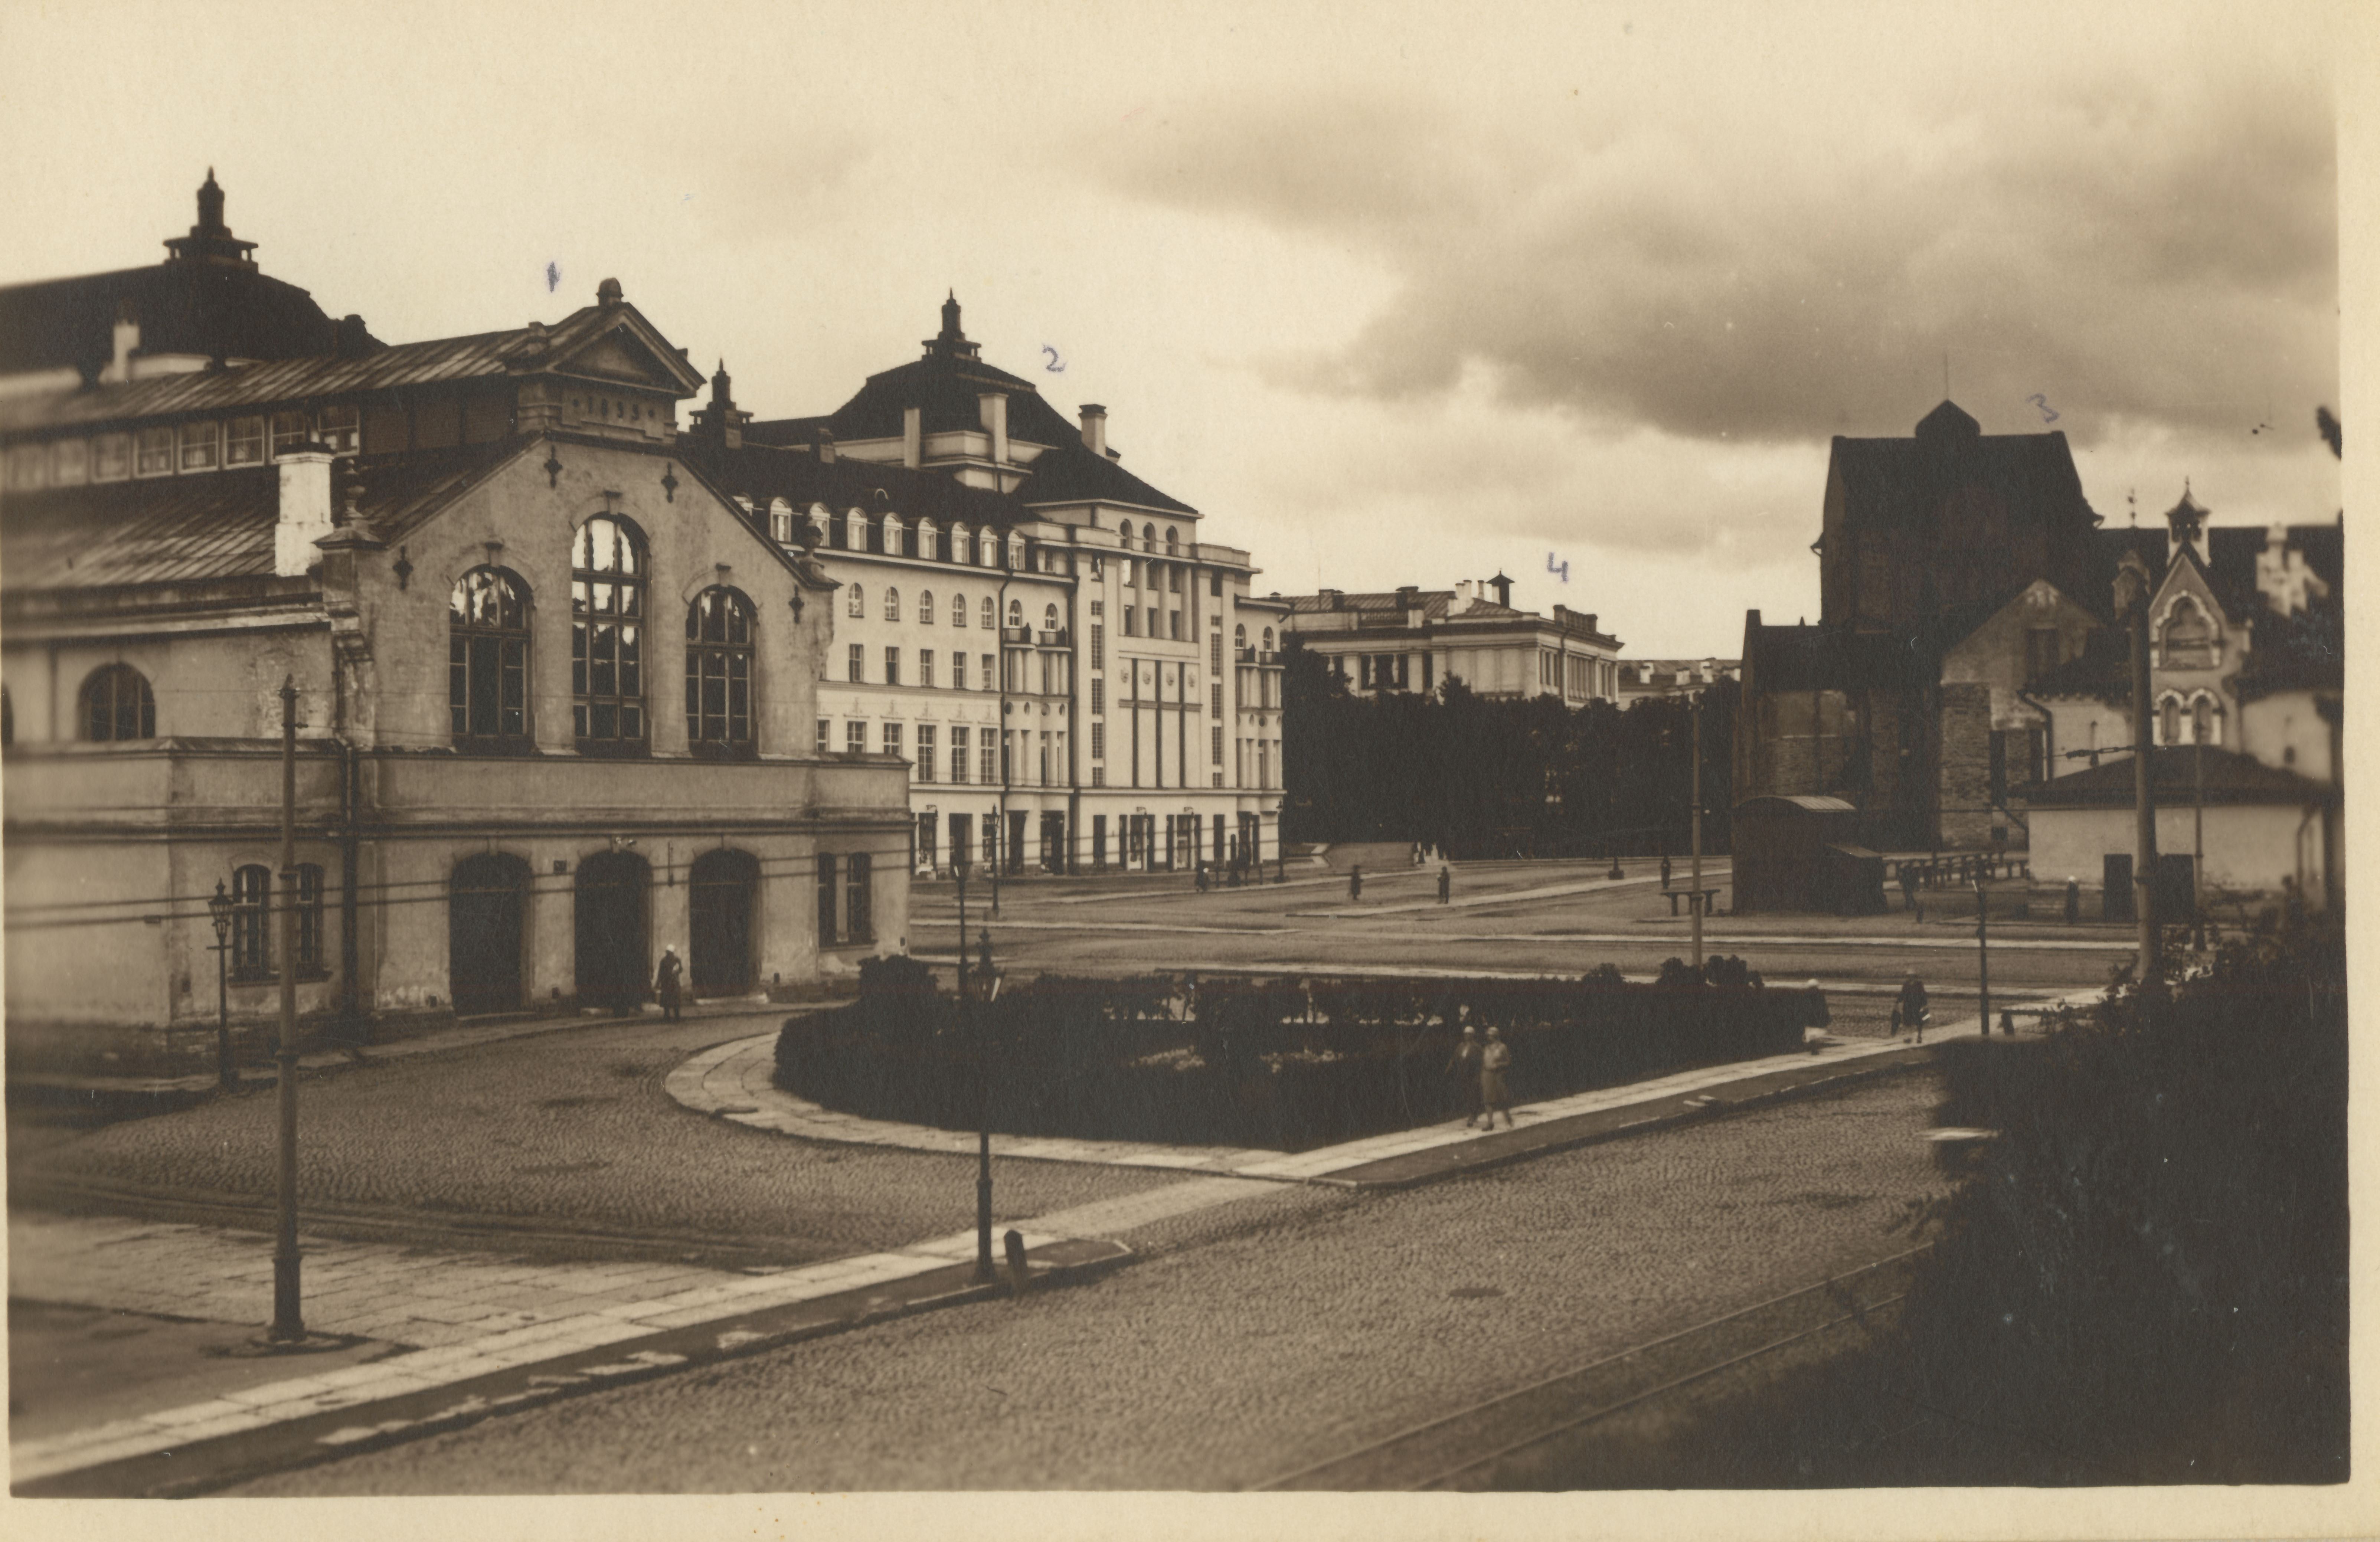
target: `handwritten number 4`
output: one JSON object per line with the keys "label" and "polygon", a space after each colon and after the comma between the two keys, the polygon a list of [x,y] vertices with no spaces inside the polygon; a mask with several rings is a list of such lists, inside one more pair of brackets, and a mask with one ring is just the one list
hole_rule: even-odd
{"label": "handwritten number 4", "polygon": [[2035,394],[2026,399],[2038,407],[2042,414],[2042,420],[2046,423],[2057,421],[2060,415],[2047,404],[2044,394]]}
{"label": "handwritten number 4", "polygon": [[1557,564],[1555,554],[1548,551],[1547,558],[1547,571],[1558,574],[1566,585],[1569,580],[1570,564],[1565,560]]}

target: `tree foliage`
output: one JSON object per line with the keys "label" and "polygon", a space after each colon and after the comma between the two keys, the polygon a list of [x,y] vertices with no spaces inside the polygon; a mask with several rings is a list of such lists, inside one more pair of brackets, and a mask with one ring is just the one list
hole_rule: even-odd
{"label": "tree foliage", "polygon": [[[1645,698],[1623,710],[1605,700],[1572,709],[1552,697],[1488,699],[1453,678],[1427,696],[1393,692],[1358,696],[1316,654],[1294,645],[1284,653],[1284,839],[1310,842],[1415,840],[1463,857],[1686,853],[1691,836],[1692,710],[1682,698]],[[1722,680],[1705,693],[1702,747],[1705,850],[1728,850],[1732,730],[1740,686]]]}

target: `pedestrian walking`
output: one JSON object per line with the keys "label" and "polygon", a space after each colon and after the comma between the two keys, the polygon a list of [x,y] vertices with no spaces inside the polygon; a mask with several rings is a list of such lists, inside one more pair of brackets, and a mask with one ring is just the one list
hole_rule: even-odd
{"label": "pedestrian walking", "polygon": [[1196,892],[1202,894],[1209,891],[1209,878],[1207,865],[1202,861],[1197,866],[1196,871]]}
{"label": "pedestrian walking", "polygon": [[1351,868],[1349,894],[1350,902],[1360,901],[1362,890],[1362,870],[1359,863]]}
{"label": "pedestrian walking", "polygon": [[1915,1034],[1916,1041],[1922,1043],[1924,1027],[1930,1017],[1925,989],[1912,969],[1906,974],[1893,1011],[1893,1033],[1896,1038],[1904,1027]]}
{"label": "pedestrian walking", "polygon": [[1509,1097],[1506,1077],[1512,1058],[1510,1047],[1502,1040],[1500,1028],[1491,1025],[1487,1030],[1481,1058],[1480,1080],[1483,1128],[1492,1129],[1495,1115],[1501,1111],[1508,1129],[1514,1124],[1509,1108]]}
{"label": "pedestrian walking", "polygon": [[1904,860],[1898,864],[1898,883],[1903,894],[1905,911],[1917,914],[1919,907],[1917,897],[1917,881],[1915,870],[1908,861]]}
{"label": "pedestrian walking", "polygon": [[993,977],[993,961],[991,945],[988,929],[978,929],[978,978],[984,988],[988,989]]}
{"label": "pedestrian walking", "polygon": [[1670,857],[1665,854],[1661,856],[1659,868],[1662,887],[1665,892],[1670,887],[1672,873],[1672,866]]}
{"label": "pedestrian walking", "polygon": [[1451,873],[1450,865],[1441,862],[1438,876],[1438,904],[1448,905],[1451,901]]}
{"label": "pedestrian walking", "polygon": [[684,965],[673,947],[666,947],[658,966],[655,985],[657,997],[665,1021],[678,1021],[680,1016],[681,985]]}
{"label": "pedestrian walking", "polygon": [[1476,1026],[1467,1022],[1468,1007],[1459,1008],[1462,1024],[1460,1037],[1447,1067],[1447,1074],[1457,1081],[1457,1095],[1466,1115],[1464,1127],[1471,1128],[1477,1124],[1482,1108],[1482,1049]]}

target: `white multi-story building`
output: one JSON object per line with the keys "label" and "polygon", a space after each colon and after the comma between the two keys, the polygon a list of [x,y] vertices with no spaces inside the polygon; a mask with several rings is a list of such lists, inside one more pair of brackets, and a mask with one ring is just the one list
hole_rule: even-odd
{"label": "white multi-story building", "polygon": [[1556,606],[1550,618],[1510,606],[1510,579],[1500,577],[1482,582],[1463,581],[1449,591],[1403,588],[1391,592],[1354,593],[1330,589],[1276,601],[1289,607],[1286,627],[1354,690],[1428,693],[1448,678],[1459,679],[1478,695],[1493,697],[1553,696],[1572,705],[1618,698],[1621,640],[1597,629],[1597,616]]}
{"label": "white multi-story building", "polygon": [[874,376],[842,408],[822,417],[755,423],[735,407],[723,368],[680,447],[688,460],[743,497],[750,516],[783,544],[812,548],[837,582],[835,644],[818,694],[817,747],[829,752],[898,754],[912,762],[917,867],[999,864],[1002,871],[1178,870],[1269,860],[1277,855],[1281,780],[1279,638],[1288,606],[1250,596],[1250,553],[1199,539],[1200,513],[1125,471],[1105,440],[1106,408],[1089,404],[1069,423],[1025,380],[984,363],[961,330],[954,298],[920,359]]}

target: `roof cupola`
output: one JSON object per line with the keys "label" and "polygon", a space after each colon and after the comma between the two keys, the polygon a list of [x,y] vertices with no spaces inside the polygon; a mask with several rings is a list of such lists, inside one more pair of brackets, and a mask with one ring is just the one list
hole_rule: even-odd
{"label": "roof cupola", "polygon": [[255,268],[249,254],[258,243],[235,239],[224,221],[225,196],[210,166],[206,179],[197,192],[198,220],[187,236],[167,239],[164,243],[172,256],[169,261],[182,262],[214,262]]}

